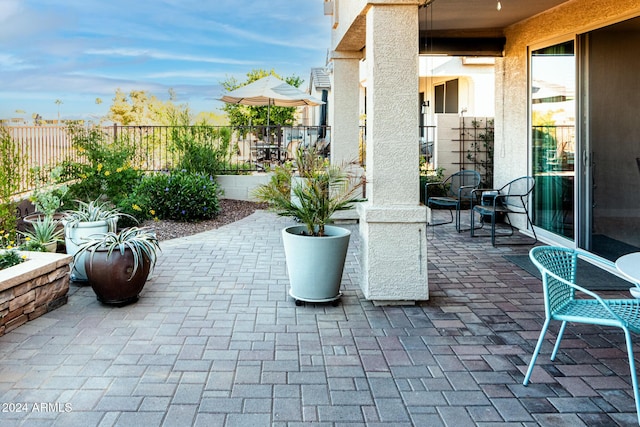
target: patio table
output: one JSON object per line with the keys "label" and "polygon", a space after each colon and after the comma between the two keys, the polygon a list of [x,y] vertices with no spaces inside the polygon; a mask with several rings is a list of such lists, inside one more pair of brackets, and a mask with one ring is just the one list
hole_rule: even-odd
{"label": "patio table", "polygon": [[616,267],[621,274],[631,281],[637,285],[629,289],[632,296],[636,298],[640,298],[640,252],[635,252],[619,257],[615,262]]}
{"label": "patio table", "polygon": [[278,148],[279,148],[277,144],[261,143],[257,143],[256,147],[258,151],[264,153],[263,159],[268,160],[277,159],[278,157],[277,152],[278,154]]}

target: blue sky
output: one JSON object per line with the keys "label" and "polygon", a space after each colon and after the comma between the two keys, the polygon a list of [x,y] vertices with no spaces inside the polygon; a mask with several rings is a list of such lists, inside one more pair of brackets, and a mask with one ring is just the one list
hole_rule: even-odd
{"label": "blue sky", "polygon": [[[93,118],[105,115],[118,87],[127,93],[131,90],[145,90],[161,99],[167,99],[169,87],[177,92],[179,103],[188,103],[193,111],[215,111],[220,105],[221,88],[219,83],[232,76],[243,82],[248,72],[254,69],[273,69],[283,77],[296,75],[304,79],[301,89],[306,89],[311,67],[324,66],[330,42],[330,20],[323,13],[323,0],[0,0],[0,118],[26,117],[30,120],[32,113],[38,113],[45,118],[57,119],[58,107],[61,118]],[[96,105],[96,98],[102,98],[102,105]],[[54,102],[58,99],[63,102],[59,106]]]}

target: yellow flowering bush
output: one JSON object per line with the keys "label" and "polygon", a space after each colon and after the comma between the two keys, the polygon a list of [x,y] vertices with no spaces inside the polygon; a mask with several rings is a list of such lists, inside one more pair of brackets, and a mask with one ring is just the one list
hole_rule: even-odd
{"label": "yellow flowering bush", "polygon": [[26,254],[21,254],[18,250],[32,250],[26,246],[29,242],[25,242],[25,245],[18,247],[12,235],[4,230],[0,230],[0,270],[14,266],[24,262],[27,258]]}
{"label": "yellow flowering bush", "polygon": [[77,149],[77,160],[69,160],[65,163],[67,179],[74,181],[69,187],[68,200],[95,200],[104,194],[114,205],[118,205],[135,188],[142,176],[142,172],[130,163],[135,154],[135,148],[124,140],[118,138],[114,142],[99,128],[84,128],[71,126],[70,131],[73,146]]}
{"label": "yellow flowering bush", "polygon": [[14,248],[10,249],[0,250],[0,270],[14,266],[20,264],[26,260],[26,256],[20,253]]}

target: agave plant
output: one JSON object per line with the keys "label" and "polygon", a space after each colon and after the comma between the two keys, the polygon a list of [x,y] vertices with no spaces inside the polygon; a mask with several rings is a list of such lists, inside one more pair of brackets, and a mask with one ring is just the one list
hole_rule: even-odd
{"label": "agave plant", "polygon": [[157,252],[160,248],[158,239],[154,230],[149,227],[131,227],[126,228],[119,232],[110,231],[96,238],[93,238],[81,245],[79,250],[73,258],[77,259],[85,252],[89,252],[89,262],[93,262],[93,256],[97,250],[106,250],[108,259],[115,250],[124,255],[126,249],[130,249],[133,255],[134,264],[129,279],[133,277],[146,258],[150,261],[152,271],[157,261]]}
{"label": "agave plant", "polygon": [[362,200],[357,197],[357,193],[362,184],[349,169],[349,165],[332,165],[325,159],[318,155],[316,149],[309,149],[299,148],[296,154],[295,166],[301,179],[294,179],[294,169],[293,165],[276,166],[270,182],[257,188],[253,195],[259,200],[268,203],[270,208],[282,216],[288,216],[296,218],[306,226],[308,235],[325,236],[325,224],[331,223],[331,217],[336,211],[352,209],[354,203]]}
{"label": "agave plant", "polygon": [[63,229],[59,228],[57,223],[52,216],[46,215],[31,223],[32,230],[23,232],[21,234],[32,241],[45,245],[53,243],[57,243],[63,241]]}

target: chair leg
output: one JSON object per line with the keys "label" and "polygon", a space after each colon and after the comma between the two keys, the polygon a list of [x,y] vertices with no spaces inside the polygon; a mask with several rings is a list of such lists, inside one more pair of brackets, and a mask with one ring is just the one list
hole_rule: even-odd
{"label": "chair leg", "polygon": [[[527,241],[525,242],[518,242],[516,243],[512,242],[508,244],[512,245],[533,245],[538,241],[536,233],[530,218],[526,213],[528,223],[533,234],[532,242]],[[505,223],[509,226],[509,233],[500,233],[496,235],[499,237],[504,237],[513,236],[516,229],[512,224],[509,218],[508,212],[504,212],[504,219]],[[492,242],[494,247],[500,244],[504,243],[495,243],[495,238]]]}
{"label": "chair leg", "polygon": [[530,217],[529,216],[528,211],[526,211],[525,214],[527,218],[528,224],[529,222],[530,230],[532,231],[534,238],[534,244],[538,242],[537,236],[535,230],[533,223]]}
{"label": "chair leg", "polygon": [[627,328],[623,328],[625,335],[627,349],[631,376],[635,403],[638,422],[640,425],[640,402],[638,388],[638,382],[637,375],[635,367],[634,355],[633,353],[631,336],[629,331]]}
{"label": "chair leg", "polygon": [[544,337],[547,331],[550,322],[550,318],[546,318],[544,323],[538,340],[535,348],[527,371],[523,383],[524,386],[527,386],[535,364],[538,355],[544,340]]}
{"label": "chair leg", "polygon": [[512,236],[514,233],[514,229],[515,229],[511,222],[509,217],[508,212],[504,212],[504,221],[506,222],[510,229],[510,233],[508,235],[505,233],[506,236]]}
{"label": "chair leg", "polygon": [[555,360],[555,358],[559,349],[562,338],[566,327],[567,323],[566,321],[563,321],[559,331],[558,334],[551,357],[550,358],[551,361]]}
{"label": "chair leg", "polygon": [[[463,231],[462,226],[462,217],[461,208],[457,206],[456,211],[456,228],[458,231],[458,233],[462,233],[464,231],[469,231],[466,227]],[[473,208],[471,214],[472,220],[473,218]],[[470,236],[473,237],[473,236],[474,235]]]}
{"label": "chair leg", "polygon": [[471,237],[475,237],[475,232],[474,234],[475,228],[474,222],[475,218],[474,211],[473,207],[471,207],[470,212],[470,227],[471,225],[470,231],[470,235]]}
{"label": "chair leg", "polygon": [[[470,228],[471,233],[471,237],[488,237],[488,234],[487,236],[481,235],[476,235],[475,232],[477,230],[483,229],[485,224],[484,221],[483,216],[485,215],[479,214],[479,225],[475,226],[476,221],[475,220],[475,211],[472,206],[470,210],[470,220],[471,230]],[[465,231],[467,230],[462,230]]]}
{"label": "chair leg", "polygon": [[[450,215],[450,220],[448,221],[445,220],[440,222],[435,222],[433,219],[433,215],[434,209],[432,209],[432,215],[431,222],[426,224],[429,226],[435,226],[449,224],[453,222],[454,220],[454,216],[452,210],[453,209],[448,209],[448,211]],[[456,228],[458,228],[458,226],[456,223]]]}
{"label": "chair leg", "polygon": [[497,246],[496,245],[495,240],[496,236],[495,236],[496,216],[497,216],[495,212],[491,216],[491,242],[493,247]]}

